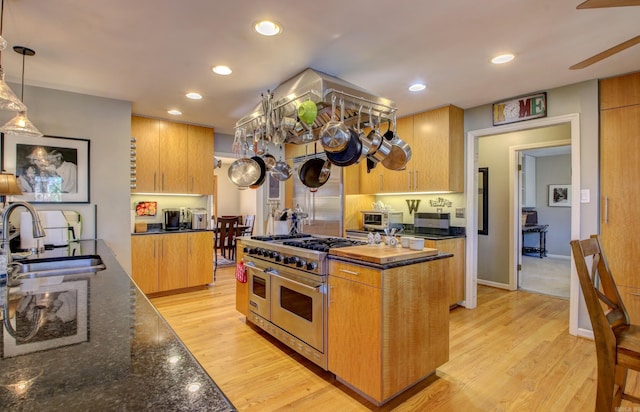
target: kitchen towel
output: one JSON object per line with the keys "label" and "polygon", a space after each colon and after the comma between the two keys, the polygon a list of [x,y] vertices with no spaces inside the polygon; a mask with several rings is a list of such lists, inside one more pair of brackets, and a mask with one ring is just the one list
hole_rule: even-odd
{"label": "kitchen towel", "polygon": [[236,268],[235,275],[238,282],[243,283],[247,283],[247,270],[245,266],[244,265],[243,261],[241,261],[236,264]]}

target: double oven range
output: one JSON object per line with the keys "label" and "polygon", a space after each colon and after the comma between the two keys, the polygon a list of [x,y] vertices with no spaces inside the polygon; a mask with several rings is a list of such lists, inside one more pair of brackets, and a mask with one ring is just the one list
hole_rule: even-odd
{"label": "double oven range", "polygon": [[327,288],[328,266],[327,256],[330,249],[365,244],[366,242],[342,238],[328,237],[300,233],[288,235],[258,236],[243,238],[244,248],[244,262],[247,269],[247,278],[249,293],[249,310],[247,319],[251,322],[324,369],[327,370]]}

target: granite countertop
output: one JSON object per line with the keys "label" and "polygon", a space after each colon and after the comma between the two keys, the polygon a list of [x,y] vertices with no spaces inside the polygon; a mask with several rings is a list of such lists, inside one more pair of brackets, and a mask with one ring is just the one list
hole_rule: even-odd
{"label": "granite countertop", "polygon": [[410,265],[423,263],[435,260],[453,257],[453,254],[445,252],[439,252],[434,255],[412,258],[386,263],[380,263],[382,264],[360,259],[356,257],[337,256],[330,253],[327,259],[333,260],[337,260],[369,267],[379,270],[385,270]]}
{"label": "granite countertop", "polygon": [[[52,296],[59,292],[57,302],[63,302],[55,320],[46,320],[40,331],[31,341],[20,344],[2,328],[0,343],[0,403],[2,410],[45,410],[49,411],[104,410],[130,411],[149,410],[193,411],[236,411],[233,406],[122,268],[104,242],[91,240],[73,243],[69,248],[56,249],[34,257],[59,256],[63,254],[90,255],[99,254],[106,265],[106,270],[91,274],[43,278],[35,281],[41,285],[31,285],[32,291],[11,290],[11,313],[17,308],[22,311],[31,298],[43,299],[48,292]],[[18,320],[18,329],[29,321],[20,316]]]}
{"label": "granite countertop", "polygon": [[[419,237],[424,238],[430,240],[440,240],[458,238],[463,238],[467,236],[463,233],[453,233],[440,235],[417,233],[413,230],[404,230],[401,234],[395,236],[408,236]],[[365,239],[370,231],[354,229],[347,229],[346,232],[347,237],[357,237]],[[383,237],[385,232],[379,232]]]}
{"label": "granite countertop", "polygon": [[167,230],[160,228],[151,228],[144,232],[139,232],[131,233],[132,236],[137,235],[160,234],[170,234],[183,233],[204,232],[213,232],[215,229],[187,229],[171,230]]}

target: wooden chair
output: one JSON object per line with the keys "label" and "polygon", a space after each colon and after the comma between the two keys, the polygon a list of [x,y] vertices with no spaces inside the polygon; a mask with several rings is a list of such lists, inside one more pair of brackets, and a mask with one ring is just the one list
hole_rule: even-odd
{"label": "wooden chair", "polygon": [[[592,325],[596,345],[597,363],[597,390],[595,411],[600,412],[617,410],[624,399],[640,404],[640,398],[625,393],[625,388],[628,369],[640,371],[640,326],[632,325],[615,283],[600,243],[599,235],[593,235],[588,239],[570,241],[581,287]],[[586,257],[591,258],[591,268],[588,267]]]}
{"label": "wooden chair", "polygon": [[216,257],[215,262],[217,267],[217,257],[218,253],[227,258],[227,253],[232,246],[235,240],[235,227],[237,224],[237,218],[235,217],[231,218],[219,217],[216,223],[216,236],[214,244],[214,249]]}
{"label": "wooden chair", "polygon": [[242,232],[242,236],[250,236],[253,234],[253,230],[255,219],[255,215],[246,215],[244,221],[243,225],[248,227]]}

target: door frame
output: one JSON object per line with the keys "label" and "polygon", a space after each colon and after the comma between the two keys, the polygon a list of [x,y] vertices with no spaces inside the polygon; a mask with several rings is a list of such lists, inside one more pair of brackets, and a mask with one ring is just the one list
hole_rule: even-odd
{"label": "door frame", "polygon": [[[465,164],[466,168],[465,191],[467,195],[466,255],[465,274],[465,297],[464,306],[470,309],[477,307],[477,209],[478,195],[477,191],[478,145],[478,139],[485,136],[533,129],[569,123],[571,128],[571,161],[572,173],[571,182],[572,186],[571,223],[571,238],[579,238],[580,234],[580,117],[579,113],[558,116],[545,118],[476,130],[467,132]],[[577,336],[579,295],[578,291],[577,276],[574,265],[571,265],[569,330],[570,334]],[[516,215],[512,206],[509,212],[510,222],[514,222]],[[510,236],[514,236],[513,231]]]}

